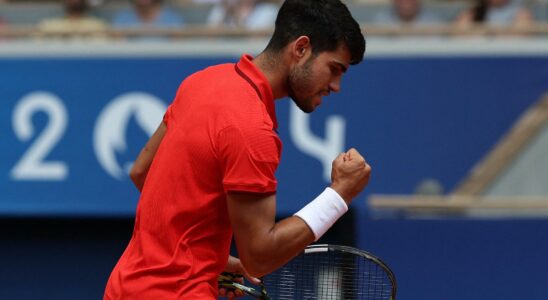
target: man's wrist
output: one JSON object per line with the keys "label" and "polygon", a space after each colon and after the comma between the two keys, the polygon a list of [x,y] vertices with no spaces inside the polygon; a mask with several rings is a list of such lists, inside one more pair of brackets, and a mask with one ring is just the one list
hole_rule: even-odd
{"label": "man's wrist", "polygon": [[348,210],[348,206],[345,200],[333,188],[328,187],[312,201],[294,215],[302,219],[306,223],[313,233],[316,241]]}
{"label": "man's wrist", "polygon": [[346,204],[348,207],[352,201],[352,196],[345,192],[345,190],[335,183],[334,183],[328,188],[330,188],[336,192]]}

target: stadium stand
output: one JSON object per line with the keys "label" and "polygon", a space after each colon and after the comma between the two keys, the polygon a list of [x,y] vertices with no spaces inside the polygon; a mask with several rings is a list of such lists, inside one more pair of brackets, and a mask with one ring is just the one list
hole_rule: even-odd
{"label": "stadium stand", "polygon": [[[366,1],[356,0],[346,2],[353,14],[370,36],[402,36],[407,34],[412,35],[448,35],[453,36],[457,33],[490,34],[494,33],[504,35],[509,31],[502,26],[474,26],[470,28],[460,28],[454,26],[456,17],[463,11],[473,6],[473,2],[469,0],[424,0],[422,10],[440,20],[440,24],[417,27],[374,24],[374,17],[380,13],[389,11],[392,5],[390,1]],[[0,2],[0,19],[3,19],[5,24],[0,32],[0,37],[13,36],[18,37],[35,36],[32,29],[44,19],[61,16],[63,12],[61,1],[38,1],[34,2],[20,1]],[[178,31],[171,29],[167,33],[161,31],[157,34],[175,35],[180,38],[186,37],[217,36],[265,36],[269,35],[269,30],[263,30],[249,31],[244,28],[211,28],[206,26],[207,20],[215,4],[211,2],[195,2],[188,0],[165,1],[167,6],[182,15],[186,26]],[[517,29],[533,35],[548,35],[548,0],[524,0],[523,4],[534,14],[534,26]],[[131,2],[124,0],[99,2],[93,3],[90,14],[111,23],[115,15],[122,10],[131,6]],[[114,31],[113,36],[119,36],[127,33]],[[139,32],[131,32],[130,34],[139,34]]]}

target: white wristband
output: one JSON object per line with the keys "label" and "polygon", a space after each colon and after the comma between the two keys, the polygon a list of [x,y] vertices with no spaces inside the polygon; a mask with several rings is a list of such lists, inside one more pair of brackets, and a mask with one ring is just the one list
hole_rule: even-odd
{"label": "white wristband", "polygon": [[312,231],[314,234],[316,242],[348,209],[348,206],[341,196],[336,191],[329,187],[328,187],[312,201],[296,213],[294,215],[304,220],[304,221]]}

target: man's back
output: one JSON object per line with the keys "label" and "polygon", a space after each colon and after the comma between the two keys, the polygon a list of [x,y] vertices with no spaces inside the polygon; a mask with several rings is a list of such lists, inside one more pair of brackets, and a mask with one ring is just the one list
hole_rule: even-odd
{"label": "man's back", "polygon": [[[189,77],[182,84],[173,103],[169,107],[164,118],[167,128],[166,134],[157,152],[146,179],[138,206],[135,226],[132,240],[111,276],[107,294],[116,299],[116,295],[132,298],[132,294],[149,299],[174,299],[183,295],[202,299],[216,296],[216,279],[227,263],[232,232],[226,205],[226,190],[252,190],[256,188],[266,191],[275,190],[275,182],[270,179],[253,179],[254,171],[244,167],[248,164],[233,158],[248,152],[249,136],[261,131],[277,140],[272,130],[273,125],[265,106],[253,86],[237,72],[234,64],[225,64],[208,68]],[[275,170],[279,157],[278,147],[274,144],[265,147],[272,156],[266,164]],[[238,173],[232,166],[238,161]]]}

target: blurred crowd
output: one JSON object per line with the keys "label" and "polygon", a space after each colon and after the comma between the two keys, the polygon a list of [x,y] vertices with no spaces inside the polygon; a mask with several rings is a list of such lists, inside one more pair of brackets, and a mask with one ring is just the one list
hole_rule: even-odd
{"label": "blurred crowd", "polygon": [[[273,28],[278,8],[284,0],[60,0],[49,2],[23,2],[19,0],[0,0],[0,28],[19,27],[32,28],[45,35],[65,34],[102,37],[109,30],[148,30],[189,28],[267,30]],[[411,27],[448,26],[459,29],[474,28],[478,25],[497,26],[508,28],[530,28],[537,23],[546,23],[548,19],[548,2],[543,0],[358,0],[345,1],[356,18],[366,26],[393,27],[407,28]]]}

